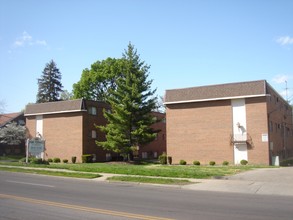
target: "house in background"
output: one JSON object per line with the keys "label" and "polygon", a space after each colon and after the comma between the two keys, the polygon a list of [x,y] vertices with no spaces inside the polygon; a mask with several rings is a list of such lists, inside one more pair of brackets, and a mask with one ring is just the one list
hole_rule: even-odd
{"label": "house in background", "polygon": [[241,160],[246,160],[251,164],[278,164],[278,160],[282,160],[293,156],[293,139],[292,116],[292,108],[265,80],[225,84],[178,89],[167,90],[165,96],[167,128],[167,154],[172,157],[174,163],[178,163],[182,159],[186,160],[189,164],[198,159],[202,164],[208,164],[211,160],[220,165],[223,161],[228,161],[232,164],[239,164]]}
{"label": "house in background", "polygon": [[[95,127],[95,125],[105,125],[107,122],[103,114],[103,110],[110,110],[109,105],[103,102],[86,100],[82,99],[75,100],[52,102],[27,105],[25,110],[26,124],[30,137],[31,138],[39,136],[45,139],[45,159],[57,157],[61,159],[67,159],[70,161],[73,156],[77,157],[77,162],[81,162],[81,156],[85,154],[93,154],[96,161],[107,161],[118,157],[118,155],[112,152],[106,151],[96,145],[95,140],[104,141],[105,139],[105,134]],[[148,152],[147,148],[153,149],[151,143],[149,146],[140,148]]]}
{"label": "house in background", "polygon": [[[25,124],[25,120],[24,113],[22,112],[16,112],[18,113],[0,114],[0,128],[2,128],[6,126],[7,124],[11,123],[15,123],[18,125],[24,126]],[[0,142],[0,155],[25,155],[25,140],[18,145],[14,145],[2,144]]]}

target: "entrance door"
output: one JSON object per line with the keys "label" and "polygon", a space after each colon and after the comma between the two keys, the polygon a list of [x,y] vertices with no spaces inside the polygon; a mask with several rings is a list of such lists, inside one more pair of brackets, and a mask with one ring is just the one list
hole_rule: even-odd
{"label": "entrance door", "polygon": [[240,161],[243,160],[248,160],[247,145],[246,143],[238,143],[234,145],[234,163],[236,164],[240,164]]}

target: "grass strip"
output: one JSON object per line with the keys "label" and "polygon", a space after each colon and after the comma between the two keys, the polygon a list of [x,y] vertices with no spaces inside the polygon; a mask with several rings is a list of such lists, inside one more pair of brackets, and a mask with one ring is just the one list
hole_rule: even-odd
{"label": "grass strip", "polygon": [[107,180],[112,181],[116,181],[131,182],[146,183],[159,184],[178,185],[185,185],[190,184],[192,183],[188,180],[175,179],[163,178],[158,178],[142,177],[124,176],[113,176],[115,177],[111,177],[107,178]]}
{"label": "grass strip", "polygon": [[127,175],[150,176],[159,177],[182,178],[188,178],[207,179],[215,177],[234,175],[235,174],[246,171],[259,168],[274,168],[271,166],[256,166],[252,165],[240,166],[200,166],[188,165],[184,166],[178,165],[173,165],[147,164],[138,165],[128,164],[121,164],[99,163],[74,164],[54,163],[50,163],[50,165],[31,164],[27,164],[15,162],[8,162],[0,161],[0,165],[20,166],[31,167],[48,168],[63,169],[81,172],[104,173],[109,173]]}
{"label": "grass strip", "polygon": [[97,174],[85,173],[71,172],[53,171],[45,170],[27,169],[20,168],[14,167],[16,168],[4,167],[0,167],[1,172],[2,171],[17,172],[27,173],[40,174],[54,176],[72,177],[77,178],[82,178],[91,179],[101,177],[101,175]]}

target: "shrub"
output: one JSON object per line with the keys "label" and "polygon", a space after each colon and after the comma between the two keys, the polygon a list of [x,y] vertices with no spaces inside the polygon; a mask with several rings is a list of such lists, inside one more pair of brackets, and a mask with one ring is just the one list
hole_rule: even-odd
{"label": "shrub", "polygon": [[63,163],[68,163],[68,159],[63,159]]}
{"label": "shrub", "polygon": [[172,162],[172,157],[170,156],[167,157],[168,161],[168,165],[169,163],[171,166]]}
{"label": "shrub", "polygon": [[193,160],[193,165],[199,166],[200,164],[200,162],[196,160],[194,162]]}
{"label": "shrub", "polygon": [[181,165],[186,165],[186,161],[184,160],[180,160],[179,163]]}
{"label": "shrub", "polygon": [[32,158],[31,159],[30,163],[33,164],[42,164],[49,165],[49,162],[45,160],[44,160],[41,158],[34,158],[36,157]]}
{"label": "shrub", "polygon": [[167,164],[167,156],[164,152],[163,154],[159,156],[159,158],[160,164],[165,165],[163,164]]}
{"label": "shrub", "polygon": [[53,162],[56,163],[60,163],[61,162],[60,158],[53,158]]}
{"label": "shrub", "polygon": [[76,156],[72,156],[71,160],[74,165],[76,162],[76,158],[77,160]]}
{"label": "shrub", "polygon": [[209,164],[211,166],[213,166],[217,163],[214,161],[210,161]]}
{"label": "shrub", "polygon": [[228,166],[229,164],[229,162],[227,161],[223,161],[222,165],[224,166]]}
{"label": "shrub", "polygon": [[53,162],[53,159],[49,158],[48,161],[49,162]]}
{"label": "shrub", "polygon": [[246,160],[241,160],[240,163],[242,165],[247,165],[248,163],[248,161]]}
{"label": "shrub", "polygon": [[42,158],[33,158],[31,161],[32,164],[42,164]]}
{"label": "shrub", "polygon": [[86,155],[82,155],[82,163],[91,163],[93,158],[94,157],[90,154],[84,154]]}

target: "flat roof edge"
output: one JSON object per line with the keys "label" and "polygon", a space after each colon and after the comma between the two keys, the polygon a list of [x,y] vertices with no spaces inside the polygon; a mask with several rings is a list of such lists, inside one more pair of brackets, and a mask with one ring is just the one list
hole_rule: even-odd
{"label": "flat roof edge", "polygon": [[238,96],[228,97],[214,98],[206,99],[190,100],[176,101],[166,102],[162,103],[166,105],[171,104],[175,104],[190,103],[201,102],[210,101],[227,100],[234,99],[247,98],[262,97],[267,96],[271,96],[268,94],[259,94],[257,95]]}

